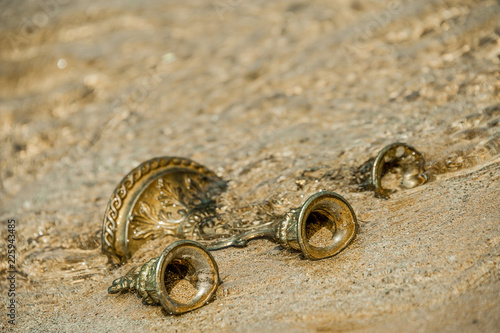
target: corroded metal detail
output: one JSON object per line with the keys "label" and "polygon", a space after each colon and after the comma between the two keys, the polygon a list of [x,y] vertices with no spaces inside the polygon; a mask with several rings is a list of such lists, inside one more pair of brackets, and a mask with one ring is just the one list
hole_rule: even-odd
{"label": "corroded metal detail", "polygon": [[388,145],[381,150],[376,157],[367,161],[354,172],[354,182],[357,183],[361,191],[374,191],[376,197],[387,199],[398,189],[406,189],[415,187],[421,185],[427,181],[428,177],[425,171],[425,161],[423,155],[410,145],[397,142]]}
{"label": "corroded metal detail", "polygon": [[401,174],[401,178],[400,184],[402,188],[412,188],[421,185],[427,181],[428,177],[425,173],[425,161],[423,155],[410,145],[403,143],[393,143],[383,148],[378,154],[374,161],[371,174],[374,190],[377,197],[385,198],[389,198],[391,194],[394,190],[384,188],[382,182],[383,177],[389,172],[397,173]]}
{"label": "corroded metal detail", "polygon": [[[202,246],[197,242],[186,240],[181,240],[173,243],[166,248],[159,257],[151,259],[141,267],[136,267],[124,276],[113,281],[112,285],[108,288],[108,293],[113,294],[121,292],[134,291],[142,298],[143,303],[148,305],[159,304],[170,314],[181,314],[198,308],[209,302],[214,295],[220,282],[218,267],[212,255]],[[186,296],[179,292],[176,298],[173,289],[183,280],[188,283],[194,292]]]}
{"label": "corroded metal detail", "polygon": [[226,183],[213,172],[201,165],[188,159],[175,157],[161,157],[146,161],[130,172],[120,183],[115,190],[109,201],[103,221],[102,250],[115,263],[122,263],[128,258],[147,240],[167,236],[172,236],[183,239],[210,239],[214,237],[212,229],[216,214],[216,205],[214,197],[226,189]]}
{"label": "corroded metal detail", "polygon": [[327,191],[323,191],[315,194],[308,198],[302,206],[288,211],[282,220],[275,221],[260,225],[246,232],[230,237],[221,239],[207,244],[208,250],[217,250],[231,246],[240,247],[246,246],[248,241],[255,238],[269,238],[285,247],[301,251],[309,259],[320,259],[332,256],[343,250],[354,238],[358,228],[357,221],[354,211],[350,205],[343,197],[336,193]]}

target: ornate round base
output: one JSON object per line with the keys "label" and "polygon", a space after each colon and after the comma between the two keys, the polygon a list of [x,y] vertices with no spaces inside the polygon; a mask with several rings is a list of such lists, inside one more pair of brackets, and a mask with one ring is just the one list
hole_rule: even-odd
{"label": "ornate round base", "polygon": [[172,236],[183,239],[204,239],[210,237],[209,227],[212,226],[216,214],[214,197],[226,189],[226,183],[214,173],[205,167],[188,159],[176,157],[159,157],[146,161],[134,169],[125,176],[115,190],[109,201],[103,221],[102,242],[102,251],[116,264],[126,261],[145,242],[149,239],[168,236]]}

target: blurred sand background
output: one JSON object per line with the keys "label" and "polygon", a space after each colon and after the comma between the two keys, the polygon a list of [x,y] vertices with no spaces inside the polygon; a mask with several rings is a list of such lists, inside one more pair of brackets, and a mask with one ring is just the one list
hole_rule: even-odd
{"label": "blurred sand background", "polygon": [[[17,330],[21,332],[219,331],[224,332],[393,332],[492,332],[500,330],[500,10],[499,1],[366,1],[350,0],[328,1],[130,1],[4,0],[0,2],[0,211],[2,235],[7,235],[7,218],[17,219]],[[360,231],[353,243],[336,257],[312,262],[267,240],[252,241],[247,248],[213,252],[223,281],[213,302],[198,310],[179,316],[164,315],[159,306],[144,306],[134,294],[107,295],[106,288],[129,269],[159,254],[168,243],[156,240],[140,250],[127,265],[113,270],[100,250],[101,223],[107,202],[119,180],[139,163],[156,156],[184,156],[207,166],[229,182],[228,190],[220,197],[220,213],[245,223],[275,219],[322,188],[338,192],[350,202],[359,217]],[[360,192],[356,170],[387,144],[397,141],[407,142],[424,153],[431,181],[418,188],[396,192],[388,201],[375,198],[373,192]],[[7,305],[7,236],[0,238],[0,300]],[[0,330],[12,329],[2,313]]]}

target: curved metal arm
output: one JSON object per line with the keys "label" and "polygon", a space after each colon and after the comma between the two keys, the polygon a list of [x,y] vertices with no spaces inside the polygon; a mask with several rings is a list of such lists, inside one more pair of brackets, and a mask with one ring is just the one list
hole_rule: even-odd
{"label": "curved metal arm", "polygon": [[211,251],[218,250],[232,246],[237,247],[245,247],[248,241],[252,239],[261,238],[268,238],[275,239],[276,229],[279,225],[279,221],[276,221],[263,224],[255,227],[255,228],[240,234],[232,236],[227,238],[223,238],[211,243],[209,243],[205,246]]}

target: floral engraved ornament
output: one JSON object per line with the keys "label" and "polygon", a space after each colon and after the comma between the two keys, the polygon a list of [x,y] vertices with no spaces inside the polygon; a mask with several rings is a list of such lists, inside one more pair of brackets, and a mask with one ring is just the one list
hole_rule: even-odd
{"label": "floral engraved ornament", "polygon": [[130,222],[133,232],[132,239],[158,238],[168,236],[197,239],[202,238],[210,238],[202,231],[205,226],[211,227],[216,213],[215,208],[215,203],[210,197],[208,192],[204,192],[203,189],[206,185],[201,177],[197,177],[197,175],[183,175],[183,181],[176,184],[163,178],[157,180],[156,187],[158,194],[155,202],[158,207],[158,209],[143,200],[138,203],[138,212],[130,216]]}

